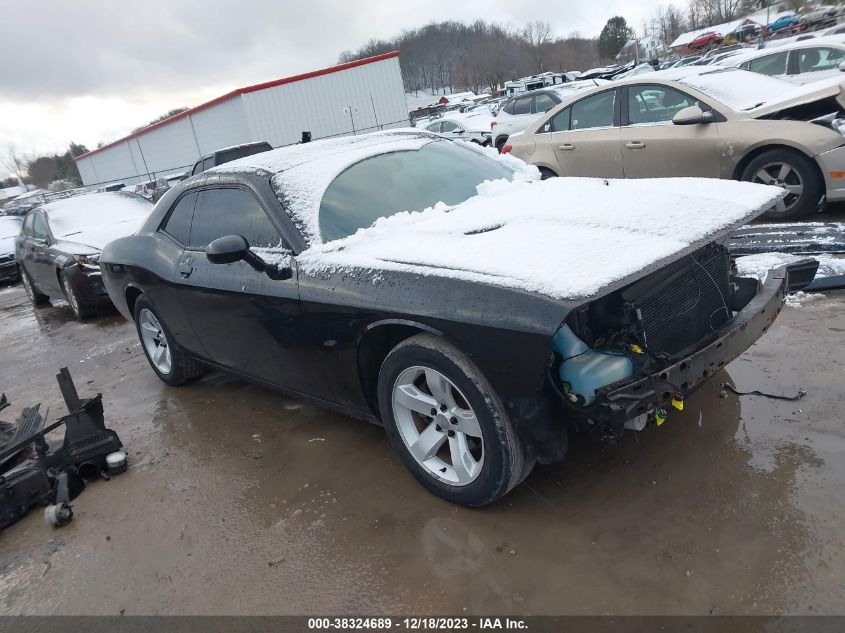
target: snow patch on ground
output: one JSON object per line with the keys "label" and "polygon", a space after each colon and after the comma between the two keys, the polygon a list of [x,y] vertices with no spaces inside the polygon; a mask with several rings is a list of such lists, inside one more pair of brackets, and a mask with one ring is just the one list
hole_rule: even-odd
{"label": "snow patch on ground", "polygon": [[454,207],[441,203],[421,212],[403,212],[376,221],[373,225],[345,239],[310,247],[298,257],[301,271],[310,274],[341,272],[373,276],[373,271],[394,270],[480,282],[543,294],[557,299],[587,297],[612,284],[738,226],[770,206],[783,194],[781,189],[741,182],[688,178],[644,180],[609,180],[582,178],[559,178],[542,181],[522,180],[481,183],[477,195]]}

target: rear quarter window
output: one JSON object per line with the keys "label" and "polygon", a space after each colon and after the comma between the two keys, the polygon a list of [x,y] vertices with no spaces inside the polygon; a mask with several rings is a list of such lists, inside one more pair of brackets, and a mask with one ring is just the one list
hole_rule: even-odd
{"label": "rear quarter window", "polygon": [[171,211],[162,229],[183,245],[187,245],[189,242],[191,224],[194,210],[197,198],[197,193],[189,193],[178,200],[175,206]]}

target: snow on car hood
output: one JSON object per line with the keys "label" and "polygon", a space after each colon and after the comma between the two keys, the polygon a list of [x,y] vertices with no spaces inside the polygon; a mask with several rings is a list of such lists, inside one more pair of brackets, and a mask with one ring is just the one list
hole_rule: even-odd
{"label": "snow on car hood", "polygon": [[90,194],[54,201],[42,207],[47,214],[51,231],[55,239],[61,242],[74,243],[101,250],[108,242],[134,233],[148,216],[153,205],[141,196],[116,192]]}
{"label": "snow on car hood", "polygon": [[400,212],[344,239],[312,246],[297,257],[301,272],[308,274],[341,273],[370,275],[377,282],[380,271],[393,270],[467,280],[545,295],[557,299],[585,298],[644,274],[724,234],[769,208],[784,192],[779,188],[735,181],[686,178],[643,180],[609,180],[582,178],[558,178],[541,181],[495,181],[479,184],[478,195],[454,207],[440,203],[422,212]]}

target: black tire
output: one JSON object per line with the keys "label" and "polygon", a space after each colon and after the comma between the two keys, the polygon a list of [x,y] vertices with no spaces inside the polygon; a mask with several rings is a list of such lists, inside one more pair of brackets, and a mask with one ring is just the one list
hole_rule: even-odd
{"label": "black tire", "polygon": [[[202,375],[206,370],[205,366],[200,363],[186,352],[175,340],[172,334],[151,300],[145,295],[141,295],[136,299],[133,315],[137,333],[141,342],[141,347],[152,369],[162,381],[171,386],[180,386]],[[161,370],[154,361],[144,341],[141,323],[141,313],[147,309],[155,318],[160,325],[170,354],[170,370],[166,372]]]}
{"label": "black tire", "polygon": [[[426,489],[447,501],[466,506],[476,507],[488,504],[500,498],[524,480],[532,470],[535,460],[514,428],[499,398],[485,377],[467,356],[442,339],[428,334],[419,334],[399,343],[386,357],[381,368],[378,381],[378,400],[381,417],[391,444],[407,468]],[[432,368],[452,382],[474,413],[480,427],[484,449],[480,461],[481,469],[475,479],[463,485],[447,483],[424,468],[411,453],[400,432],[394,415],[393,390],[399,376],[414,367]]]}
{"label": "black tire", "polygon": [[785,185],[804,185],[800,195],[790,194],[784,200],[785,204],[767,211],[763,216],[768,219],[778,221],[795,220],[818,210],[820,200],[824,193],[824,184],[813,161],[798,151],[786,149],[774,149],[764,152],[750,161],[743,171],[741,179],[745,181],[765,183],[765,179],[758,177],[763,171],[770,172],[769,177],[778,173],[778,165],[788,165],[791,169],[785,179]]}
{"label": "black tire", "polygon": [[96,306],[92,306],[86,303],[76,290],[70,279],[64,271],[59,274],[60,281],[64,295],[77,320],[82,321],[95,315],[97,311]]}
{"label": "black tire", "polygon": [[500,137],[496,139],[495,146],[497,150],[501,153],[502,148],[507,144],[507,141],[508,137],[504,136],[506,137]]}
{"label": "black tire", "polygon": [[37,307],[43,307],[49,305],[50,301],[48,296],[39,292],[32,281],[29,275],[21,265],[19,270],[21,281],[24,287],[26,293],[33,305]]}
{"label": "black tire", "polygon": [[558,177],[558,174],[548,168],[544,167],[538,167],[541,174],[541,180],[546,180],[546,179]]}

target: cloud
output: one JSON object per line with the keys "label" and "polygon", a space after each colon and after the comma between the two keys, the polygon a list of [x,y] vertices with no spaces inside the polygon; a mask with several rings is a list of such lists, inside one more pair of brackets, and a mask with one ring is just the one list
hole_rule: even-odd
{"label": "cloud", "polygon": [[632,4],[626,0],[571,0],[566,3],[550,3],[546,0],[413,0],[369,0],[363,4],[328,0],[143,0],[86,0],[78,3],[61,0],[19,0],[4,12],[5,33],[0,42],[2,89],[0,93],[0,146],[13,142],[23,151],[63,148],[71,139],[92,145],[119,136],[174,107],[194,105],[233,88],[332,65],[341,51],[358,48],[371,38],[389,38],[406,29],[445,19],[499,21],[520,27],[532,19],[548,20],[558,36],[576,31],[595,36],[608,18],[619,13],[636,27],[654,10],[658,0]]}

